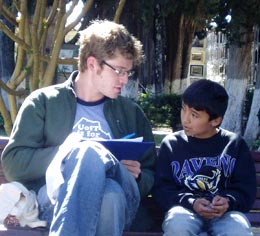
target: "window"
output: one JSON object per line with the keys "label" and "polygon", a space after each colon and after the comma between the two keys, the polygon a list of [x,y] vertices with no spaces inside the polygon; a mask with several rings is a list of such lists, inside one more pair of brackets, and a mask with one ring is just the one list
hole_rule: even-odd
{"label": "window", "polygon": [[192,53],[191,56],[191,60],[196,61],[203,61],[203,54],[201,53]]}
{"label": "window", "polygon": [[201,65],[191,65],[190,68],[190,76],[197,76],[202,77],[203,75],[203,66]]}

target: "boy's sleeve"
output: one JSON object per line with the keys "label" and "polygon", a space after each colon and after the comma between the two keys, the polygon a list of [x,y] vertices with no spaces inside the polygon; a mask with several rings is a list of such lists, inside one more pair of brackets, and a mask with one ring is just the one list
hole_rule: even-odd
{"label": "boy's sleeve", "polygon": [[241,139],[241,144],[239,148],[238,153],[237,160],[234,166],[233,174],[229,181],[225,190],[220,194],[229,198],[229,206],[230,204],[229,210],[235,210],[243,212],[247,212],[251,209],[253,204],[255,200],[257,187],[256,180],[256,172],[254,162],[249,149],[243,139]]}
{"label": "boy's sleeve", "polygon": [[165,138],[161,145],[159,152],[158,160],[156,168],[155,180],[155,184],[153,190],[153,196],[158,206],[164,211],[168,210],[175,205],[180,205],[188,209],[193,210],[193,203],[195,199],[194,194],[184,187],[176,183],[173,178],[171,163],[171,156],[174,155],[171,150],[170,144]]}

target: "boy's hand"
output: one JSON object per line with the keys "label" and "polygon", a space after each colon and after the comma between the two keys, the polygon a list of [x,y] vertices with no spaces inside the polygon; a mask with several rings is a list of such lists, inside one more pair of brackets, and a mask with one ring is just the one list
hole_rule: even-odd
{"label": "boy's hand", "polygon": [[212,208],[211,207],[211,202],[204,198],[200,198],[196,199],[193,205],[193,208],[196,213],[202,217],[209,219],[213,219],[214,217],[214,212]]}
{"label": "boy's hand", "polygon": [[136,179],[138,178],[141,172],[141,166],[140,162],[131,160],[121,160],[121,162],[134,177]]}
{"label": "boy's hand", "polygon": [[220,218],[228,209],[229,207],[229,199],[225,197],[222,197],[218,195],[216,195],[213,199],[211,205],[212,209],[213,209],[218,212]]}
{"label": "boy's hand", "polygon": [[213,219],[217,217],[221,217],[227,210],[229,206],[227,198],[216,195],[211,202],[203,198],[196,199],[193,205],[193,208],[196,213],[205,218],[209,219]]}

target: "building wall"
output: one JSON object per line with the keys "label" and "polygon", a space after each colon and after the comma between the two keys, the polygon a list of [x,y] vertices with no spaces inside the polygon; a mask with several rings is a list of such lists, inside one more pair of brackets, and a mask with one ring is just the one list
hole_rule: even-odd
{"label": "building wall", "polygon": [[[77,70],[77,65],[59,64],[58,63],[57,70],[57,75],[55,83],[61,83],[65,81],[70,75],[74,70]],[[59,55],[60,58],[70,58],[77,57],[78,55],[78,47],[77,45],[69,44],[64,44],[61,49]]]}
{"label": "building wall", "polygon": [[199,79],[206,78],[223,84],[226,77],[226,69],[228,54],[226,47],[226,37],[222,32],[217,33],[213,31],[209,32],[206,38],[202,40],[195,38],[192,46],[188,78],[188,85],[195,81]]}
{"label": "building wall", "polygon": [[191,52],[190,62],[189,66],[188,77],[187,85],[188,85],[195,81],[206,77],[207,69],[206,64],[207,60],[206,49],[207,41],[206,39],[200,40],[199,40],[196,36],[194,40],[193,40]]}
{"label": "building wall", "polygon": [[260,31],[259,27],[254,27],[254,42],[252,48],[252,60],[251,75],[249,84],[252,85],[254,85],[256,81],[256,77],[258,69],[258,65],[260,61]]}
{"label": "building wall", "polygon": [[226,70],[228,54],[228,51],[226,47],[226,35],[220,32],[217,33],[213,31],[208,34],[207,39],[207,46],[206,50],[207,60],[206,64],[207,68],[207,78],[209,79],[220,83],[223,84],[226,78]]}

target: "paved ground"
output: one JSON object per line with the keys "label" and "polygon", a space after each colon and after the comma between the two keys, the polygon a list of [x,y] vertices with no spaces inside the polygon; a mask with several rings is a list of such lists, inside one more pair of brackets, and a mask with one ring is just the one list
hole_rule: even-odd
{"label": "paved ground", "polygon": [[260,236],[260,228],[253,227],[252,230],[254,234],[254,236]]}

